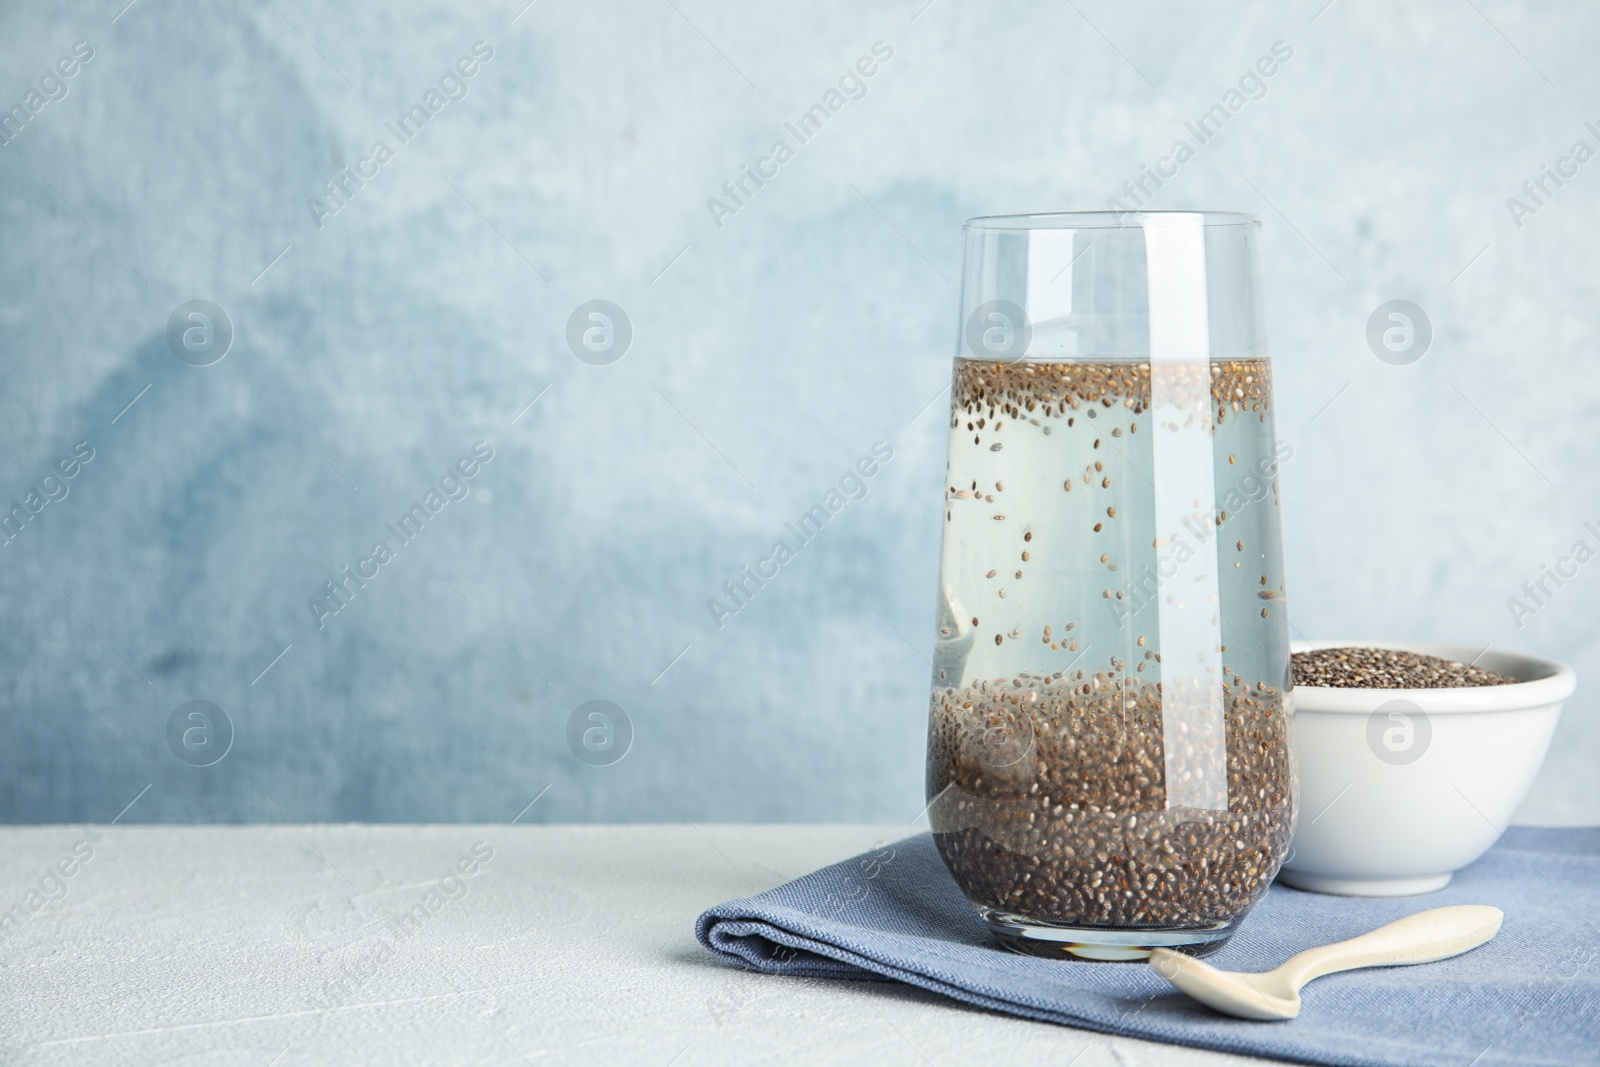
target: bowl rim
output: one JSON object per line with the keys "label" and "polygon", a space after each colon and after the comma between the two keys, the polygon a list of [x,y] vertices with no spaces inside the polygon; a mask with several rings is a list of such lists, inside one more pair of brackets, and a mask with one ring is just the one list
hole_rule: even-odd
{"label": "bowl rim", "polygon": [[1403,650],[1469,662],[1491,659],[1497,663],[1492,668],[1522,679],[1506,685],[1416,689],[1344,688],[1299,685],[1293,687],[1295,712],[1305,711],[1368,714],[1387,702],[1399,699],[1409,701],[1429,714],[1489,712],[1545,708],[1565,701],[1576,689],[1576,673],[1567,665],[1547,658],[1500,648],[1420,641],[1368,640],[1292,640],[1291,653],[1338,647],[1362,647]]}

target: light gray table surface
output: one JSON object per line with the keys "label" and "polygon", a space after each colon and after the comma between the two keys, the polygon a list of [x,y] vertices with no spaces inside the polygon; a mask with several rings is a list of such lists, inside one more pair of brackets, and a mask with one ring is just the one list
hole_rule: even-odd
{"label": "light gray table surface", "polygon": [[[1200,1064],[1242,1059],[1008,1018],[894,985],[759,976],[720,963],[694,941],[693,920],[707,906],[771,887],[913,829],[869,826],[112,826],[5,827],[0,837],[0,1063],[147,1066],[158,1064],[522,1064],[617,1063],[646,1065],[785,1062],[859,1064]],[[445,880],[464,858],[473,873]]]}

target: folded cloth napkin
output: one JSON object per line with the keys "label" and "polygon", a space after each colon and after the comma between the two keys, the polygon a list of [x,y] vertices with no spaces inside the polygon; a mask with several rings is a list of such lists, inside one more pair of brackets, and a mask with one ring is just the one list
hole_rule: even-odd
{"label": "folded cloth napkin", "polygon": [[1506,912],[1502,930],[1492,942],[1461,956],[1427,965],[1370,969],[1328,976],[1305,987],[1300,1017],[1286,1022],[1250,1022],[1224,1017],[1183,996],[1143,964],[1077,962],[1016,955],[997,946],[942,864],[930,834],[916,836],[807,875],[765,893],[712,908],[697,920],[697,937],[712,953],[751,969],[780,975],[902,981],[978,1006],[1033,1019],[1184,1045],[1315,1063],[1359,1065],[1418,1064],[1485,1067],[1495,1063],[1600,1064],[1600,829],[1512,829],[1481,860],[1459,873],[1446,890],[1422,897],[1371,899],[1324,896],[1273,885],[1228,944],[1207,960],[1225,970],[1264,971],[1306,948],[1354,936],[1414,912],[1450,904],[1490,904]]}

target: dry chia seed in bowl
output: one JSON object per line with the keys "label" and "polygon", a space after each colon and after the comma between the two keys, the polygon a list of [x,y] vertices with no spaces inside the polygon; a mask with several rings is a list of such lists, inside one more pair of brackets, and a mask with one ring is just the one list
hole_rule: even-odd
{"label": "dry chia seed in bowl", "polygon": [[1517,683],[1516,679],[1466,663],[1426,654],[1397,649],[1369,647],[1335,647],[1294,653],[1291,660],[1293,685],[1336,688],[1391,689],[1432,689],[1493,686]]}

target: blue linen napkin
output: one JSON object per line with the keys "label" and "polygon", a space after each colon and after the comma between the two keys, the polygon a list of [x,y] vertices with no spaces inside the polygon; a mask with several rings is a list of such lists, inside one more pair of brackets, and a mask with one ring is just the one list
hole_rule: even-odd
{"label": "blue linen napkin", "polygon": [[1224,970],[1266,971],[1302,949],[1354,936],[1419,910],[1451,904],[1491,904],[1506,912],[1497,938],[1465,955],[1432,964],[1362,970],[1324,977],[1304,988],[1300,1017],[1286,1022],[1250,1022],[1221,1016],[1180,994],[1143,964],[1080,962],[1027,957],[999,948],[942,864],[930,834],[911,837],[797,879],[768,892],[712,908],[697,920],[697,938],[716,955],[750,969],[780,975],[902,981],[978,1006],[1032,1019],[1196,1047],[1323,1064],[1360,1065],[1416,1064],[1484,1067],[1494,1063],[1600,1064],[1600,828],[1566,829],[1512,828],[1481,860],[1456,875],[1448,889],[1422,897],[1371,899],[1325,896],[1273,885],[1227,946],[1206,959]]}

